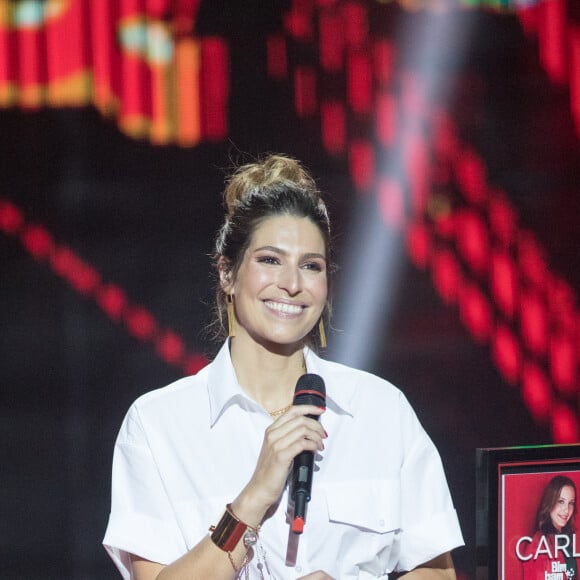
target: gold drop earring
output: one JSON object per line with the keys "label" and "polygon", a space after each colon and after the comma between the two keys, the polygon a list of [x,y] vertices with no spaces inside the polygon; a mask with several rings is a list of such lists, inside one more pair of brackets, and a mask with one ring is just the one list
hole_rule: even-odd
{"label": "gold drop earring", "polygon": [[228,319],[228,337],[235,337],[235,324],[234,303],[233,294],[226,294],[227,317]]}
{"label": "gold drop earring", "polygon": [[323,317],[321,316],[318,326],[320,344],[321,348],[325,348],[327,347],[327,343],[324,324]]}

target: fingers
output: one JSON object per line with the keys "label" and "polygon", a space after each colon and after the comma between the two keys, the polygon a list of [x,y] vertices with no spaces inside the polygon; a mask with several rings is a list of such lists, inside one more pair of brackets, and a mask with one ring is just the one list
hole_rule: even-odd
{"label": "fingers", "polygon": [[287,412],[276,419],[274,423],[284,423],[298,416],[314,415],[319,417],[325,412],[326,408],[312,405],[293,405]]}
{"label": "fingers", "polygon": [[279,418],[266,429],[263,444],[255,471],[245,491],[252,496],[257,503],[265,505],[267,509],[277,501],[285,483],[294,458],[303,451],[320,451],[324,449],[323,439],[327,436],[319,421],[306,415],[319,416],[325,411],[319,407],[308,405],[293,406],[284,416]]}
{"label": "fingers", "polygon": [[323,439],[326,438],[326,434],[320,422],[305,415],[313,415],[318,416],[324,413],[322,409],[313,406],[299,405],[291,408],[288,412],[273,423],[266,431],[266,441],[275,452],[282,452],[285,448],[292,454],[290,459],[304,450],[316,451],[324,449]]}

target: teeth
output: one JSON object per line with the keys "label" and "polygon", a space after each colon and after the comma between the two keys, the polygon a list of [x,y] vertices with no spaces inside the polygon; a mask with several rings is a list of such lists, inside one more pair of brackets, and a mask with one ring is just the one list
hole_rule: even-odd
{"label": "teeth", "polygon": [[275,302],[269,301],[264,302],[269,308],[277,311],[282,313],[291,314],[297,314],[301,313],[303,308],[302,306],[292,305],[284,303]]}

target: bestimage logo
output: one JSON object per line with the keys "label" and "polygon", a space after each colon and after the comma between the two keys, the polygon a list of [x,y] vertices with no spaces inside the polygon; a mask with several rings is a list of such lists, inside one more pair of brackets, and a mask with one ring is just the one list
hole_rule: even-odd
{"label": "bestimage logo", "polygon": [[544,580],[571,580],[575,578],[575,573],[572,568],[568,569],[566,563],[563,562],[564,558],[579,558],[580,554],[577,549],[576,542],[576,533],[571,536],[561,534],[555,534],[552,541],[545,535],[540,536],[539,540],[535,546],[532,538],[528,536],[524,536],[518,539],[515,548],[516,557],[523,562],[541,559],[546,561],[547,567],[544,571]]}

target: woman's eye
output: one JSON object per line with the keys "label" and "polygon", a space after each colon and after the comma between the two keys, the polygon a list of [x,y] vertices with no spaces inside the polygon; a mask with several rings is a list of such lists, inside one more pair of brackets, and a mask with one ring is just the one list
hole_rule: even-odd
{"label": "woman's eye", "polygon": [[278,259],[276,257],[272,256],[261,256],[256,259],[260,263],[271,264],[275,264],[279,263]]}
{"label": "woman's eye", "polygon": [[303,267],[308,270],[318,271],[322,271],[322,267],[319,263],[315,262],[307,262],[309,263],[305,263]]}

